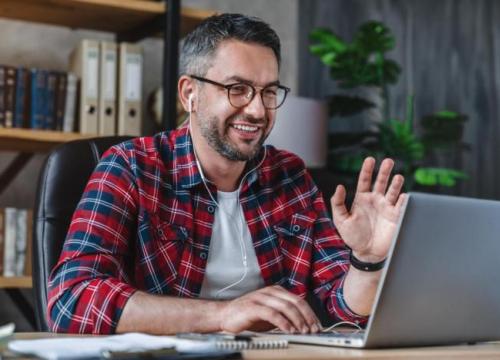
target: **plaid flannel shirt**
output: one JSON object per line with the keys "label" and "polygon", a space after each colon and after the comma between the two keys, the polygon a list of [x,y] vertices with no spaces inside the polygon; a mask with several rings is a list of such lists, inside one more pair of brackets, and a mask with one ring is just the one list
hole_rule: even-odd
{"label": "plaid flannel shirt", "polygon": [[[207,261],[216,205],[210,197],[203,183],[195,161],[192,143],[187,128],[160,133],[152,137],[137,138],[112,147],[104,154],[89,180],[72,220],[60,258],[50,277],[47,314],[51,330],[59,332],[105,334],[114,332],[126,302],[137,289],[150,293],[192,298],[199,297]],[[241,185],[240,200],[251,235],[263,279],[266,285],[278,284],[303,298],[310,291],[319,298],[332,319],[365,322],[367,318],[355,315],[343,301],[342,284],[349,265],[348,253],[329,216],[320,192],[305,169],[302,160],[290,153],[267,146],[257,159],[247,164],[247,169],[252,169],[265,157],[260,167],[248,174]],[[212,194],[216,195],[217,189],[209,183]]]}

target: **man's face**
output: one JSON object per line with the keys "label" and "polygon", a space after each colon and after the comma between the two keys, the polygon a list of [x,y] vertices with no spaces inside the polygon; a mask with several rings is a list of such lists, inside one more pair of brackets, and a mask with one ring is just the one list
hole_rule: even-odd
{"label": "man's face", "polygon": [[203,77],[226,85],[241,82],[250,84],[257,88],[257,93],[249,104],[241,108],[236,108],[229,102],[226,89],[207,83],[198,83],[200,87],[196,118],[201,134],[210,146],[220,154],[231,161],[248,161],[257,155],[274,124],[276,110],[264,109],[259,91],[262,87],[278,81],[278,66],[276,58],[272,49],[260,45],[246,43],[234,40],[228,40],[220,44],[212,61],[212,66]]}

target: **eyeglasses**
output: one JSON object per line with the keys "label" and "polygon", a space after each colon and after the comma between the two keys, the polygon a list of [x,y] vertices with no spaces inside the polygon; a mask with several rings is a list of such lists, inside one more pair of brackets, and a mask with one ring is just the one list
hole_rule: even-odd
{"label": "eyeglasses", "polygon": [[[226,85],[215,81],[194,75],[189,76],[199,81],[211,84],[226,89],[229,102],[234,108],[241,108],[249,104],[254,98],[257,92],[257,88],[250,84],[241,82]],[[283,104],[287,95],[290,90],[290,88],[280,85],[275,84],[262,87],[260,87],[260,94],[264,108],[271,110],[277,109],[279,107]]]}

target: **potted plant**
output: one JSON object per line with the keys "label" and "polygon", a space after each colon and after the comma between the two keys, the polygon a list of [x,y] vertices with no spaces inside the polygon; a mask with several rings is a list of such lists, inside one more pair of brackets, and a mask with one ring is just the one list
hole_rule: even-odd
{"label": "potted plant", "polygon": [[376,21],[369,21],[359,27],[352,41],[348,42],[328,29],[322,28],[314,29],[310,34],[311,42],[310,51],[320,59],[330,70],[330,75],[337,83],[339,88],[353,90],[364,88],[373,88],[382,100],[377,101],[355,94],[337,94],[328,98],[331,118],[362,113],[375,108],[381,112],[381,119],[362,131],[338,134],[330,134],[328,167],[335,172],[345,174],[351,178],[359,171],[363,158],[369,155],[379,158],[390,157],[396,160],[396,170],[404,175],[406,191],[418,186],[429,190],[433,187],[454,187],[458,180],[467,178],[465,173],[453,168],[432,166],[439,154],[459,153],[467,146],[462,143],[463,126],[467,116],[447,110],[437,112],[423,117],[418,124],[421,130],[417,134],[414,116],[414,100],[412,95],[408,96],[406,116],[402,120],[391,117],[389,86],[397,82],[402,69],[394,60],[386,58],[386,53],[395,47],[395,38],[383,23]]}

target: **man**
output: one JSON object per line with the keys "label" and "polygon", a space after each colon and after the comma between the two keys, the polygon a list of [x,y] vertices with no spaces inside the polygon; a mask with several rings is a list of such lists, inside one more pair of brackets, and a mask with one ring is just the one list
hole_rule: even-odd
{"label": "man", "polygon": [[288,89],[279,84],[280,45],[278,37],[270,27],[258,19],[234,14],[224,14],[207,19],[185,39],[181,55],[181,74],[178,84],[180,98],[189,115],[189,121],[179,129],[150,137],[138,138],[113,147],[105,153],[89,182],[73,218],[61,257],[50,278],[48,315],[52,330],[61,332],[104,333],[138,331],[159,334],[190,332],[265,330],[276,327],[285,332],[318,332],[321,324],[304,299],[307,292],[312,292],[321,300],[332,319],[363,323],[371,309],[383,262],[387,254],[404,198],[400,193],[404,179],[397,174],[389,185],[393,161],[384,159],[372,191],[371,184],[375,163],[373,158],[366,159],[360,173],[355,201],[350,211],[345,208],[345,188],[339,185],[332,199],[335,227],[329,218],[321,195],[299,157],[263,144],[274,124],[277,109],[285,99]]}

